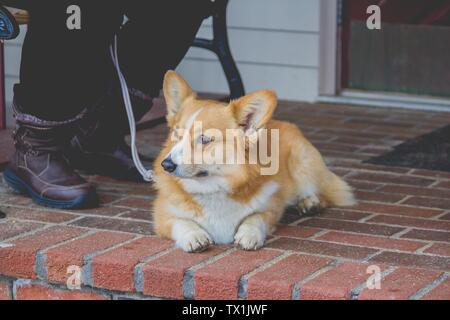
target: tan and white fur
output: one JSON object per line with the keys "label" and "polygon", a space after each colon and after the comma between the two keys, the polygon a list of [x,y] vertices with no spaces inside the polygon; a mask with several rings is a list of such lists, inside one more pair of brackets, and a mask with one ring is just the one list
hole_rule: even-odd
{"label": "tan and white fur", "polygon": [[[182,78],[173,71],[168,71],[165,77],[163,90],[167,105],[167,120],[171,133],[154,164],[157,195],[153,209],[155,228],[157,235],[175,240],[177,246],[188,252],[202,251],[212,244],[234,244],[245,250],[255,250],[262,247],[268,234],[272,233],[287,205],[297,205],[300,212],[305,213],[332,206],[347,206],[355,204],[355,199],[350,186],[327,168],[320,154],[295,125],[282,121],[273,120],[272,116],[277,104],[277,99],[274,92],[267,90],[258,91],[228,103],[198,99],[196,94]],[[210,148],[218,148],[217,144],[226,145],[229,141],[213,140],[193,130],[194,121],[200,121],[204,131],[213,128],[224,132],[228,129],[242,129],[244,140],[248,132],[257,133],[263,129],[279,131],[279,149],[270,149],[278,170],[275,175],[261,175],[261,169],[265,166],[259,163],[253,164],[196,164],[184,163],[182,155],[182,146],[188,144],[195,154],[195,145],[201,143],[205,153]],[[170,173],[162,167],[163,160],[169,161],[171,166]],[[184,129],[183,134],[178,134],[179,129]],[[270,137],[266,142],[270,144]]]}

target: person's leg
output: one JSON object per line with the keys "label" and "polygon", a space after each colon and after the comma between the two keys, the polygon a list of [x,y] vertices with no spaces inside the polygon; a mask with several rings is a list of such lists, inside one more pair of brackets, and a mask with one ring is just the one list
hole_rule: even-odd
{"label": "person's leg", "polygon": [[[16,121],[16,129],[14,135],[16,150],[5,171],[4,177],[8,184],[16,190],[28,194],[36,203],[59,208],[74,208],[95,205],[97,201],[95,190],[73,170],[62,153],[62,149],[67,145],[74,133],[74,128],[81,119],[90,105],[104,95],[109,82],[110,63],[107,54],[108,43],[120,24],[120,14],[113,14],[115,10],[107,10],[97,5],[108,1],[72,1],[54,0],[52,1],[32,1],[24,8],[30,12],[30,22],[23,47],[20,80],[20,84],[16,85],[13,105]],[[68,5],[77,4],[81,9],[81,30],[68,30],[66,22]]]}
{"label": "person's leg", "polygon": [[119,38],[119,56],[124,73],[130,87],[152,96],[158,95],[162,85],[163,76],[167,70],[176,68],[189,49],[202,22],[211,12],[211,0],[197,0],[193,1],[179,0],[160,0],[156,1],[140,1],[130,2],[126,8],[126,14],[129,19],[121,31]]}
{"label": "person's leg", "polygon": [[[118,40],[119,49],[118,56],[121,68],[126,78],[136,120],[140,119],[152,107],[152,98],[158,96],[164,74],[168,70],[176,67],[189,49],[201,23],[210,11],[210,0],[183,1],[179,0],[156,0],[154,1],[128,1],[123,3],[126,14],[129,20],[119,33]],[[110,96],[110,103],[98,109],[97,115],[92,117],[91,123],[86,122],[72,142],[71,147],[66,154],[75,167],[93,173],[107,175],[122,179],[133,180],[142,180],[133,163],[128,147],[124,145],[124,136],[129,133],[128,123],[122,96],[117,86],[116,93]],[[151,161],[145,161],[144,165],[149,168]]]}
{"label": "person's leg", "polygon": [[[87,0],[77,1],[55,0],[51,1],[31,1],[27,9],[30,14],[30,22],[23,46],[20,77],[20,92],[17,97],[26,112],[47,120],[63,120],[74,116],[101,97],[110,85],[114,73],[108,51],[110,40],[121,24],[122,15],[105,0],[91,1]],[[70,30],[67,26],[67,20],[71,14],[67,13],[67,8],[74,4],[80,7],[81,30]]]}

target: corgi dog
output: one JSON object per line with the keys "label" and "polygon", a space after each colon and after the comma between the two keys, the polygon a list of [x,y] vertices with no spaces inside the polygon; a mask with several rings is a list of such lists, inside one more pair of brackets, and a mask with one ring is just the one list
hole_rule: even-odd
{"label": "corgi dog", "polygon": [[[165,76],[163,90],[167,106],[167,122],[171,132],[161,152],[154,163],[155,181],[157,192],[153,210],[155,231],[158,236],[175,240],[176,246],[187,252],[203,251],[213,244],[234,244],[244,250],[257,250],[264,245],[267,235],[271,233],[282,216],[286,206],[297,205],[301,213],[311,213],[323,208],[334,206],[352,206],[356,201],[350,186],[327,168],[319,152],[303,135],[296,125],[282,121],[273,120],[272,116],[277,105],[277,98],[274,92],[267,90],[258,91],[228,103],[200,99],[183,78],[173,71],[168,71]],[[237,145],[243,146],[240,161],[219,161],[221,157],[209,157],[207,161],[192,161],[206,155],[237,152]],[[261,155],[261,150],[266,150],[270,164]],[[252,162],[250,150],[257,150]],[[229,135],[228,130],[240,134]]]}

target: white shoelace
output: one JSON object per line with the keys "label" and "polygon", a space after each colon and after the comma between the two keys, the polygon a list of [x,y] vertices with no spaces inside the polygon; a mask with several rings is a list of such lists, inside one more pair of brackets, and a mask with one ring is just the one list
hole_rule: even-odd
{"label": "white shoelace", "polygon": [[142,163],[140,159],[136,144],[136,125],[133,110],[126,80],[120,68],[118,54],[117,36],[115,36],[113,44],[110,47],[110,52],[112,60],[117,72],[119,79],[121,87],[122,94],[130,128],[131,144],[132,158],[135,165],[137,169],[142,176],[144,180],[149,182],[153,181],[153,171],[145,168]]}

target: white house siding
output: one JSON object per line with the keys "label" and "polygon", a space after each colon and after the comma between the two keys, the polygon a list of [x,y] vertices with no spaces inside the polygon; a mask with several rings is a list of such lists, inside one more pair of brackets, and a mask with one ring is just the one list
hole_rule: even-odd
{"label": "white house siding", "polygon": [[[320,0],[230,0],[228,11],[228,22],[230,43],[247,91],[252,91],[264,88],[268,88],[276,90],[280,98],[289,100],[314,101],[318,95],[319,59]],[[228,87],[219,62],[213,53],[199,48],[191,48],[187,56],[177,70],[186,77],[196,90],[206,92],[228,93]],[[212,34],[211,19],[207,19],[203,24],[199,32],[199,36],[210,38]]]}
{"label": "white house siding", "polygon": [[[319,61],[320,0],[230,0],[228,11],[228,24],[231,47],[243,79],[247,92],[266,88],[276,90],[281,99],[305,101],[314,101],[318,95]],[[201,92],[222,93],[228,93],[228,86],[220,64],[214,54],[206,50],[192,47],[177,70],[184,75],[196,90]],[[21,47],[25,33],[23,26],[19,38],[12,41],[7,41],[5,47],[6,99],[8,107],[12,99],[12,87],[19,79],[19,71]],[[212,34],[212,18],[203,23],[198,35],[209,38]],[[10,108],[7,108],[7,117],[11,119]]]}
{"label": "white house siding", "polygon": [[6,111],[7,125],[10,125],[12,122],[12,115],[10,105],[12,100],[13,94],[13,85],[19,81],[19,75],[21,55],[22,43],[25,36],[26,28],[25,26],[21,26],[21,31],[19,37],[13,40],[7,41],[5,43],[5,65],[4,63],[5,71],[5,82],[6,102],[7,106]]}

